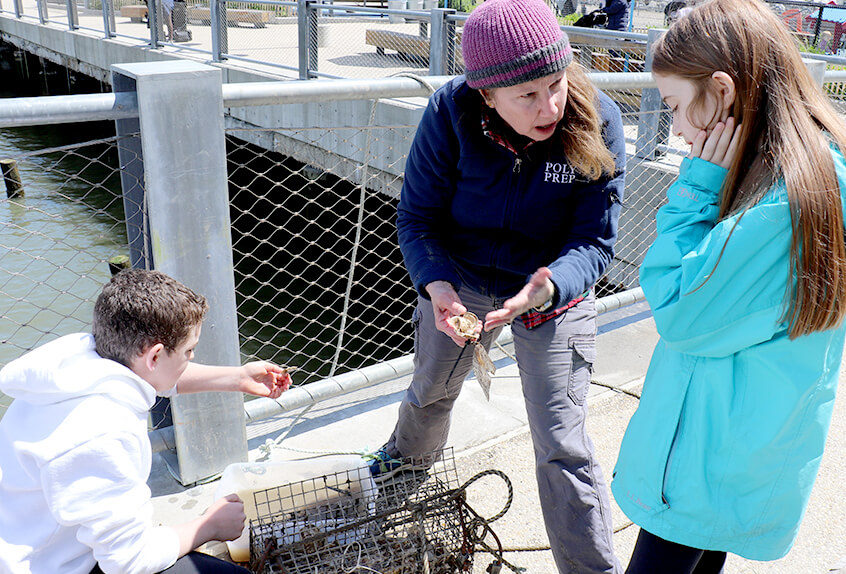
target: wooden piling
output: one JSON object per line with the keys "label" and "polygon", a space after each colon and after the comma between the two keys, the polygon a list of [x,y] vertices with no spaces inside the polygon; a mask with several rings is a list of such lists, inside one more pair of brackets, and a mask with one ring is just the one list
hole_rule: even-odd
{"label": "wooden piling", "polygon": [[19,198],[24,196],[24,190],[21,179],[16,160],[12,159],[4,159],[0,161],[0,168],[4,179],[8,198]]}
{"label": "wooden piling", "polygon": [[125,269],[130,269],[130,258],[125,255],[119,255],[113,257],[109,259],[108,263],[110,272],[113,276]]}

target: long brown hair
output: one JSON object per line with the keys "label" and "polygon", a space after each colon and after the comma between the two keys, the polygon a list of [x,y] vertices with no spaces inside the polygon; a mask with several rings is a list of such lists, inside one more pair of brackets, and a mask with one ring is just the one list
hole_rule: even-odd
{"label": "long brown hair", "polygon": [[791,281],[785,300],[784,320],[789,322],[791,338],[836,327],[846,315],[846,251],[840,189],[829,145],[833,143],[846,152],[846,127],[804,65],[795,41],[777,16],[761,0],[711,0],[694,9],[672,26],[656,45],[652,69],[655,74],[680,77],[696,83],[699,106],[714,88],[711,76],[716,70],[726,72],[735,83],[736,95],[730,114],[742,125],[738,151],[728,171],[720,197],[720,218],[740,214],[760,199],[773,182],[783,181],[789,201],[792,229],[790,261],[795,284]]}
{"label": "long brown hair", "polygon": [[567,68],[568,95],[560,130],[567,159],[574,169],[591,180],[596,180],[605,174],[613,174],[615,170],[615,157],[605,144],[602,135],[602,120],[598,105],[598,92],[580,64],[573,62]]}

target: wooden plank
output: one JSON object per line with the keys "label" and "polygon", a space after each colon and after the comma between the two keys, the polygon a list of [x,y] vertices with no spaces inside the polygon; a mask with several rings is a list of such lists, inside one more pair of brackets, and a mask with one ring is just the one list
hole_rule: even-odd
{"label": "wooden plank", "polygon": [[365,43],[376,47],[378,53],[383,54],[385,49],[389,49],[408,56],[415,56],[425,58],[429,58],[429,42],[428,38],[416,35],[388,30],[372,29],[367,29],[365,33]]}
{"label": "wooden plank", "polygon": [[[264,28],[271,20],[272,12],[263,10],[241,9],[226,9],[227,23],[245,23],[252,24],[257,28]],[[189,20],[197,20],[205,24],[209,24],[211,20],[210,8],[191,6],[189,10]]]}
{"label": "wooden plank", "polygon": [[131,22],[138,23],[142,22],[147,16],[147,5],[127,5],[120,8],[120,17],[129,18]]}

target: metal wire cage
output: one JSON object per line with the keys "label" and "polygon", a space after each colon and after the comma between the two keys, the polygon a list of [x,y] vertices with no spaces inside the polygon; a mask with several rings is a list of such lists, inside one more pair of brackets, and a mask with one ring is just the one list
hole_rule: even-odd
{"label": "metal wire cage", "polygon": [[[472,479],[459,488],[452,449],[444,449],[411,461],[410,468],[375,484],[367,466],[254,492],[258,518],[250,521],[251,570],[258,574],[313,574],[317,572],[373,572],[379,574],[441,574],[470,571],[477,541],[477,514],[466,504],[465,489]],[[487,520],[482,530],[490,533]],[[510,493],[511,485],[505,477]]]}

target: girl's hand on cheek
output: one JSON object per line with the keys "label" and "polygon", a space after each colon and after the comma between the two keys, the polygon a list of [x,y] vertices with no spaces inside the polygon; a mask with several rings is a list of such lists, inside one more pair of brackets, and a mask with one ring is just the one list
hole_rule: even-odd
{"label": "girl's hand on cheek", "polygon": [[692,144],[690,153],[688,157],[697,157],[725,168],[729,168],[736,154],[742,125],[735,125],[734,117],[728,117],[725,122],[719,122],[710,133],[700,130]]}

